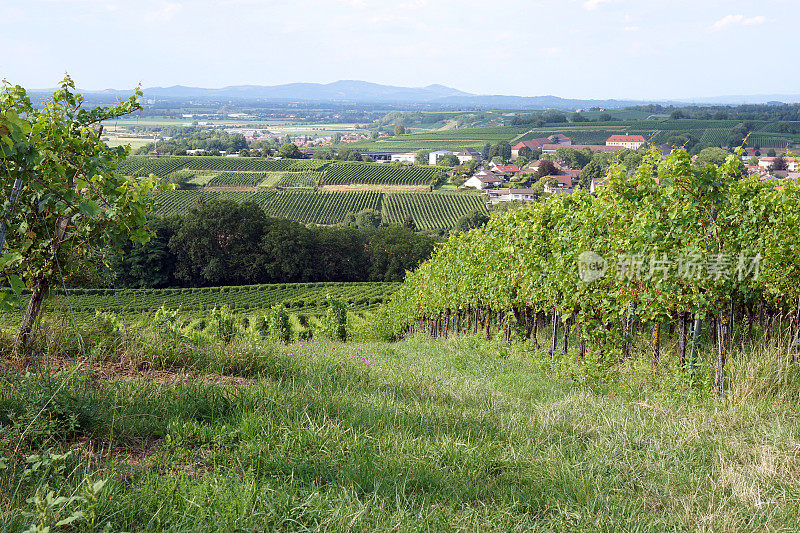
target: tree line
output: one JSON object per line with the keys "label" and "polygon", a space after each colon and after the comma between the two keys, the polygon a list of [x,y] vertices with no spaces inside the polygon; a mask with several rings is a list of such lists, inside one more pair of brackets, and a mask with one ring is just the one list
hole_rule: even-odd
{"label": "tree line", "polygon": [[400,226],[381,227],[359,226],[306,226],[292,220],[268,217],[257,204],[248,202],[240,204],[232,201],[215,201],[198,207],[185,215],[153,219],[150,226],[155,233],[148,243],[123,242],[113,249],[111,265],[118,287],[159,288],[299,282],[403,281],[406,272],[431,256],[435,240],[431,237]]}

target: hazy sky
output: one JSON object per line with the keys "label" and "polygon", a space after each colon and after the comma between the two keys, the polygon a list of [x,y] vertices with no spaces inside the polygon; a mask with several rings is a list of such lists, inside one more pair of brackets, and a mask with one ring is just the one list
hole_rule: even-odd
{"label": "hazy sky", "polygon": [[800,93],[800,68],[795,61],[800,10],[799,0],[492,0],[167,0],[0,0],[3,45],[0,54],[0,76],[32,88],[53,87],[67,70],[82,89],[129,88],[141,81],[145,87],[177,85],[212,87],[245,84],[270,85],[293,82],[331,82],[344,78],[415,87],[438,83],[475,93],[531,96],[548,94],[577,98],[674,98],[742,94]]}

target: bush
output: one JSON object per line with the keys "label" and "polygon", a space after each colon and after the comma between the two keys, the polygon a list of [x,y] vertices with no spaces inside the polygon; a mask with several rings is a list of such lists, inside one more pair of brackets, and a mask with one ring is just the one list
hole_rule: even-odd
{"label": "bush", "polygon": [[236,334],[236,320],[235,316],[227,305],[220,308],[214,307],[211,312],[211,322],[218,339],[226,344],[232,341]]}
{"label": "bush", "polygon": [[89,376],[80,371],[79,367],[72,367],[55,373],[42,372],[38,374],[26,374],[17,378],[11,383],[15,393],[0,401],[0,424],[11,426],[12,439],[31,443],[36,446],[42,446],[57,442],[62,442],[97,432],[102,426],[102,418],[99,406],[100,402],[92,388]]}
{"label": "bush", "polygon": [[285,307],[281,302],[272,307],[268,316],[269,325],[268,326],[269,336],[275,339],[288,344],[291,340],[292,332],[289,319],[289,315]]}
{"label": "bush", "polygon": [[327,300],[327,309],[324,317],[322,321],[322,334],[331,339],[345,341],[347,338],[347,308],[344,302],[328,295]]}

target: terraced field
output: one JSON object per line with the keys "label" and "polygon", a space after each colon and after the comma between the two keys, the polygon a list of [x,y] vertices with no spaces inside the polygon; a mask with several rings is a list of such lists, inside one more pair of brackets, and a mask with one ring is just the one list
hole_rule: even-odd
{"label": "terraced field", "polygon": [[382,220],[390,224],[401,224],[410,216],[415,223],[418,229],[430,229],[451,228],[455,225],[459,218],[476,210],[487,214],[486,201],[483,195],[459,193],[432,192],[430,193],[389,193],[384,196],[382,207]]}
{"label": "terraced field", "polygon": [[345,192],[317,192],[298,189],[294,190],[279,190],[263,207],[269,216],[288,218],[303,223],[327,225],[342,223],[348,213],[355,213],[365,209],[380,210],[381,194],[373,191]]}
{"label": "terraced field", "polygon": [[322,282],[312,283],[271,284],[221,287],[159,289],[71,289],[67,291],[68,297],[62,293],[54,294],[48,302],[49,309],[59,312],[68,311],[70,306],[74,312],[93,312],[99,310],[126,312],[148,312],[163,306],[170,309],[199,310],[225,305],[234,310],[244,311],[268,308],[279,302],[285,303],[291,310],[313,314],[325,312],[327,295],[344,300],[352,310],[363,311],[376,307],[385,301],[402,284],[391,282]]}

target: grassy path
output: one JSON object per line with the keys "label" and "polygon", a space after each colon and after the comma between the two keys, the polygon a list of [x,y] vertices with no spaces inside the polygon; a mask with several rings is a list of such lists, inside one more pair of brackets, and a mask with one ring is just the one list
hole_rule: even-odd
{"label": "grassy path", "polygon": [[[105,377],[81,399],[97,408],[83,436],[60,446],[75,450],[68,474],[57,483],[65,493],[86,473],[110,479],[96,511],[102,522],[110,521],[115,530],[159,531],[390,530],[417,531],[479,530],[726,531],[797,530],[800,495],[800,431],[796,404],[723,402],[649,391],[647,386],[594,385],[588,374],[576,375],[567,363],[555,364],[524,353],[467,338],[453,341],[407,341],[396,344],[300,344],[284,347],[237,345],[213,357],[195,354],[185,360],[189,372],[222,371],[223,376],[172,380],[158,374],[146,379]],[[21,522],[7,494],[0,507],[12,525]],[[18,391],[28,390],[22,377]]]}

